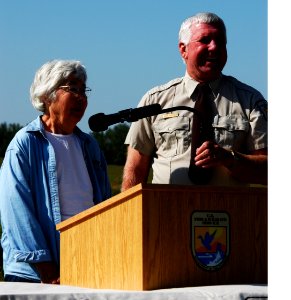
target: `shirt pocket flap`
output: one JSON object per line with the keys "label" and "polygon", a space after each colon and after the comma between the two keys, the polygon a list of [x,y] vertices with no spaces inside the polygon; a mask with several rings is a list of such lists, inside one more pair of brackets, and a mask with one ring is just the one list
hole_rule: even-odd
{"label": "shirt pocket flap", "polygon": [[220,128],[229,131],[239,131],[237,130],[244,131],[248,131],[249,129],[249,122],[244,116],[238,115],[231,115],[229,116],[217,116],[215,117],[213,126],[218,129]]}
{"label": "shirt pocket flap", "polygon": [[190,122],[188,117],[174,117],[176,118],[160,119],[157,123],[153,125],[153,130],[157,133],[171,133],[178,130],[189,131],[190,127]]}

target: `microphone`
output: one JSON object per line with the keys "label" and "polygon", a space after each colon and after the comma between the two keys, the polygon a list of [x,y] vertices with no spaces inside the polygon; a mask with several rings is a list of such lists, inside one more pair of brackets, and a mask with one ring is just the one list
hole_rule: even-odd
{"label": "microphone", "polygon": [[123,123],[124,121],[133,122],[143,118],[152,116],[160,114],[162,110],[160,104],[153,104],[151,105],[145,106],[132,109],[132,108],[119,111],[118,113],[110,114],[107,115],[103,113],[99,113],[91,116],[88,121],[89,126],[92,131],[97,132],[103,131],[107,129],[111,125],[118,123]]}

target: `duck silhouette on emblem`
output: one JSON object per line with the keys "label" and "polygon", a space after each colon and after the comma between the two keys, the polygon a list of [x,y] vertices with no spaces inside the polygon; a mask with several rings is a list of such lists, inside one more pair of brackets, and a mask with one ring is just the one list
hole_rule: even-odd
{"label": "duck silhouette on emblem", "polygon": [[215,236],[216,232],[216,230],[211,234],[208,233],[210,232],[206,232],[203,238],[200,234],[198,237],[198,239],[200,239],[203,245],[206,249],[211,250],[211,244]]}

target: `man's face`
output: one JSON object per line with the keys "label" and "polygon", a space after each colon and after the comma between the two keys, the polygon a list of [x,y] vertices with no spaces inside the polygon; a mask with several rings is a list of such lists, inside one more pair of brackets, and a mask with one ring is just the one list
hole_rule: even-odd
{"label": "man's face", "polygon": [[192,36],[188,45],[179,42],[179,49],[182,57],[185,61],[188,73],[191,77],[200,82],[204,82],[214,80],[218,78],[227,60],[226,38],[223,31],[211,25],[202,23],[200,24],[196,24],[192,26]]}

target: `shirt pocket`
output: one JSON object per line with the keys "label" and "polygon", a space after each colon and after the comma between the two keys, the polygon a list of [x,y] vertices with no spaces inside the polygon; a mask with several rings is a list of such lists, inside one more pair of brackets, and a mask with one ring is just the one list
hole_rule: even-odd
{"label": "shirt pocket", "polygon": [[230,148],[237,150],[241,149],[245,149],[247,145],[247,138],[250,127],[249,120],[245,117],[241,115],[230,115],[226,116],[217,116],[215,117],[213,126],[215,130],[215,139],[218,144],[223,147]]}
{"label": "shirt pocket", "polygon": [[182,154],[188,149],[190,142],[190,137],[189,139],[190,131],[190,119],[187,117],[173,117],[175,118],[159,119],[153,126],[153,131],[155,136],[155,140],[157,151],[158,156],[168,157],[172,157],[177,155]]}

